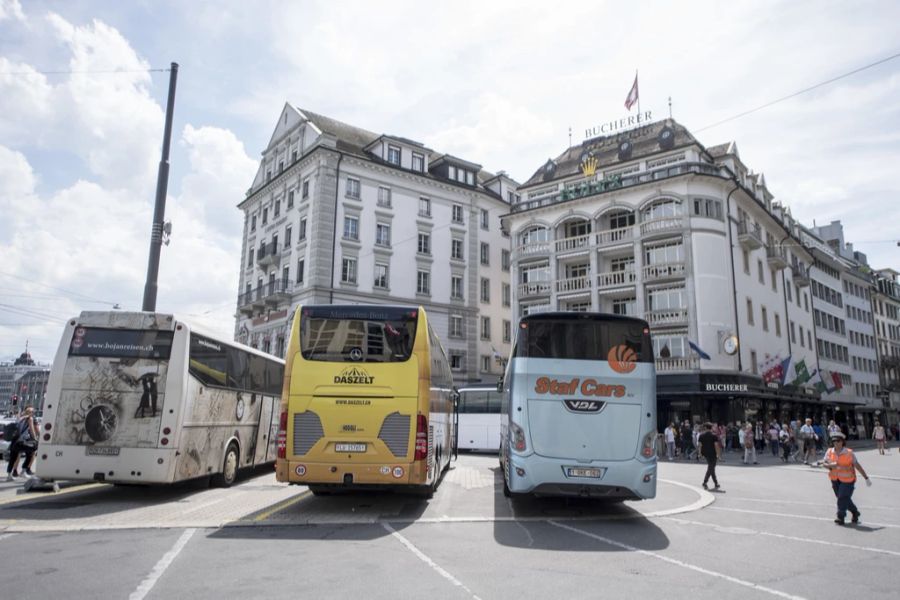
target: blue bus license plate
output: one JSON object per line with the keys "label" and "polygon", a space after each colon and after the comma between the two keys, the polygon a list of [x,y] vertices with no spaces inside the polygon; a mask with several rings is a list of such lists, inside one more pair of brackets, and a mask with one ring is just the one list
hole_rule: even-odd
{"label": "blue bus license plate", "polygon": [[602,477],[602,469],[597,468],[566,467],[566,473],[567,477],[597,478]]}

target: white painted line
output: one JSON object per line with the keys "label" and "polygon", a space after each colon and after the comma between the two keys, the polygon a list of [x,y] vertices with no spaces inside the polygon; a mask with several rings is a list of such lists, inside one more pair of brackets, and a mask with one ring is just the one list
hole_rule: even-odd
{"label": "white painted line", "polygon": [[399,533],[389,524],[383,522],[382,525],[388,532],[421,560],[454,585],[464,590],[475,600],[482,600],[452,575],[437,564],[415,546],[407,539]]}
{"label": "white painted line", "polygon": [[181,511],[180,515],[185,515],[193,513],[204,509],[219,503],[228,498],[227,496],[223,496],[223,497],[207,502],[199,504],[187,510]]}
{"label": "white painted line", "polygon": [[196,531],[196,529],[193,528],[185,530],[175,544],[159,561],[147,577],[142,581],[134,592],[129,596],[129,600],[142,600],[150,591],[165,571],[171,564]]}
{"label": "white painted line", "polygon": [[646,518],[650,518],[667,516],[699,510],[708,506],[715,501],[715,496],[710,492],[698,487],[673,480],[661,479],[661,477],[658,481],[691,490],[699,495],[699,499],[693,503],[682,507],[649,512],[642,515]]}
{"label": "white painted line", "polygon": [[[789,470],[800,471],[810,473],[821,474],[825,473],[825,468],[806,466],[802,467],[798,466],[786,466],[782,469]],[[879,475],[873,475],[869,474],[870,478],[892,481],[900,481],[900,477],[895,477]]]}
{"label": "white painted line", "polygon": [[[900,552],[876,548],[828,541],[812,538],[805,538],[751,529],[747,529],[746,533],[750,534],[767,536],[786,540],[817,544],[865,551],[896,556],[900,557]],[[711,523],[702,522],[687,520],[675,517],[667,517],[666,519],[677,523],[707,527],[720,530],[721,526]]]}
{"label": "white painted line", "polygon": [[[835,507],[835,502],[828,503],[771,499],[768,498],[742,497],[731,496],[728,501],[742,501],[756,503],[786,504],[810,506],[829,507]],[[896,511],[900,511],[900,505],[894,506],[874,506],[866,504],[865,507],[867,511],[873,510]]]}
{"label": "white painted line", "polygon": [[[740,513],[753,514],[799,519],[823,521],[833,521],[833,517],[829,518],[806,515],[778,513],[779,512],[759,511],[742,509],[719,507],[709,507],[713,510],[717,510]],[[893,524],[875,523],[864,520],[863,525],[884,528],[900,528],[900,525]]]}
{"label": "white painted line", "polygon": [[548,519],[549,524],[595,539],[604,543],[647,556],[687,569],[715,577],[752,589],[770,594],[775,596],[792,600],[806,600],[804,597],[790,594],[714,571],[656,553],[645,550],[560,523]]}
{"label": "white painted line", "polygon": [[4,534],[0,534],[0,540],[2,540],[10,538],[16,535],[16,533],[6,533]]}

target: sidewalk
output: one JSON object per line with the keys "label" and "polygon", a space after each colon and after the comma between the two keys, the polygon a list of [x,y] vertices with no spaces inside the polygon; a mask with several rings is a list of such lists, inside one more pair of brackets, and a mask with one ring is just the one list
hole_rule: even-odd
{"label": "sidewalk", "polygon": [[[750,464],[745,466],[772,466],[785,464],[781,459],[781,450],[777,456],[773,456],[768,444],[763,452],[757,452],[757,465]],[[732,450],[723,453],[717,464],[744,466],[743,459],[744,451]],[[869,450],[877,448],[874,440],[850,440],[847,445],[851,450]],[[660,463],[672,462],[688,464],[692,463],[705,464],[705,460],[701,457],[697,460],[686,460],[677,456],[674,461],[669,461],[664,455],[657,458]],[[890,442],[885,450],[891,453],[900,452],[897,442]],[[817,461],[822,460],[827,446],[817,453],[815,459]],[[803,465],[802,459],[798,462],[791,460],[786,464]]]}

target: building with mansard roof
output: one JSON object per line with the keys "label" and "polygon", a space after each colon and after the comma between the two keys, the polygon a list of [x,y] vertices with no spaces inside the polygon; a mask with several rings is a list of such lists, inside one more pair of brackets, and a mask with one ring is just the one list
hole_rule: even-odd
{"label": "building with mansard roof", "polygon": [[[798,226],[769,190],[763,175],[750,172],[733,142],[707,148],[680,124],[669,118],[612,135],[589,139],[546,161],[522,186],[503,224],[512,235],[513,321],[524,315],[549,310],[599,311],[643,317],[650,323],[657,365],[660,426],[673,420],[706,419],[722,422],[802,416],[826,417],[819,393],[803,377],[766,381],[762,373],[792,357],[792,374],[816,367],[815,337],[809,271],[814,256],[801,245]],[[703,359],[691,344],[710,357]]]}
{"label": "building with mansard roof", "polygon": [[293,309],[300,304],[376,303],[424,306],[445,347],[457,382],[497,381],[511,336],[508,238],[501,229],[499,217],[509,211],[509,201],[516,198],[517,183],[502,172],[490,174],[475,162],[439,152],[406,137],[379,134],[285,103],[263,155],[255,179],[239,207],[245,216],[235,331],[235,339],[283,357]]}
{"label": "building with mansard roof", "polygon": [[872,296],[872,308],[875,318],[879,371],[881,386],[880,396],[888,415],[888,422],[892,424],[900,422],[898,415],[900,411],[900,273],[893,269],[881,269],[873,272],[874,284]]}

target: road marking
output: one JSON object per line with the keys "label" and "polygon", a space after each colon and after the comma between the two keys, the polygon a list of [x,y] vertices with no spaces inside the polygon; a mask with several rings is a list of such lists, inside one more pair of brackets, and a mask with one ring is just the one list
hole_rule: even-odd
{"label": "road marking", "polygon": [[195,528],[185,530],[175,544],[159,561],[147,577],[142,581],[134,592],[129,596],[129,600],[142,600],[151,590],[155,584],[174,560],[196,531]]}
{"label": "road marking", "polygon": [[647,556],[694,571],[715,577],[749,588],[783,598],[794,600],[806,600],[804,597],[790,594],[737,578],[675,559],[653,552],[640,549],[636,547],[566,525],[552,520],[547,520],[549,524],[595,539],[604,543]]}
{"label": "road marking", "polygon": [[0,540],[2,540],[7,539],[16,535],[16,533],[6,533],[4,534],[0,534]]}
{"label": "road marking", "polygon": [[[806,515],[790,514],[783,513],[742,509],[719,507],[710,507],[711,510],[716,510],[740,513],[753,514],[810,520],[825,521],[833,521],[833,518],[829,518]],[[875,523],[866,521],[862,524],[869,526],[885,528],[900,528],[900,525],[879,523]]]}
{"label": "road marking", "polygon": [[388,532],[421,560],[454,585],[466,591],[475,600],[482,600],[451,574],[437,564],[414,545],[407,539],[395,530],[389,523],[383,522],[382,525]]}
{"label": "road marking", "polygon": [[[824,467],[816,467],[812,466],[802,467],[787,466],[782,468],[786,470],[792,470],[818,474],[826,473]],[[900,477],[895,477],[879,475],[868,475],[873,479],[877,479],[893,481],[900,481]]]}
{"label": "road marking", "polygon": [[[876,548],[828,541],[812,538],[806,538],[791,536],[775,533],[750,529],[746,529],[743,533],[773,537],[788,540],[802,542],[809,542],[817,544],[865,551],[896,556],[900,556],[900,552]],[[708,527],[716,529],[725,529],[720,526],[715,524],[688,520],[675,517],[666,517],[666,519],[679,523],[684,524]]]}
{"label": "road marking", "polygon": [[[830,503],[782,500],[764,498],[744,497],[739,497],[731,496],[728,501],[744,501],[756,503],[789,504],[811,506],[830,507],[834,507],[834,502]],[[866,511],[873,510],[900,511],[900,506],[873,506],[866,504]]]}
{"label": "road marking", "polygon": [[260,522],[265,520],[272,515],[297,503],[311,494],[310,490],[308,489],[296,496],[277,504],[273,507],[257,516],[252,520],[255,522]]}
{"label": "road marking", "polygon": [[62,489],[58,492],[48,493],[20,494],[27,497],[16,497],[0,500],[0,506],[21,502],[51,498],[55,498],[61,495],[77,492],[85,491],[105,486],[107,484],[95,483],[80,485]]}
{"label": "road marking", "polygon": [[658,481],[688,489],[698,494],[701,497],[693,503],[686,506],[650,512],[643,515],[644,517],[649,518],[661,517],[695,511],[707,507],[715,501],[715,496],[708,491],[698,487],[673,480],[663,479],[659,478]]}

